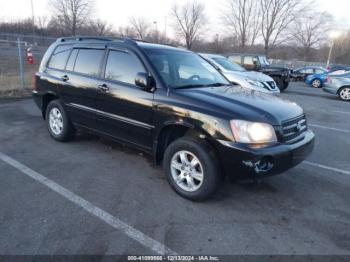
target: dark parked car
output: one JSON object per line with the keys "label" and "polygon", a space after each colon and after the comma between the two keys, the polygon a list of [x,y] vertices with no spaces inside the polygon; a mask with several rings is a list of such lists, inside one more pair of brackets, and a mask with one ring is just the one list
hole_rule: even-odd
{"label": "dark parked car", "polygon": [[282,67],[271,66],[267,59],[265,55],[251,54],[233,54],[228,56],[227,56],[231,61],[237,63],[241,65],[246,69],[250,71],[256,71],[261,72],[273,78],[277,85],[280,90],[281,91],[285,90],[288,86],[290,81],[290,69]]}
{"label": "dark parked car", "polygon": [[308,67],[304,67],[293,70],[292,69],[291,76],[291,80],[296,81],[300,81],[305,82],[306,78],[311,75],[318,74],[326,74],[328,71],[325,69],[321,67],[310,66]]}
{"label": "dark parked car", "polygon": [[338,71],[350,71],[350,66],[340,65],[331,65],[326,69],[329,69],[327,70],[331,72]]}
{"label": "dark parked car", "polygon": [[36,75],[33,96],[42,113],[51,136],[57,141],[67,141],[73,138],[77,129],[93,132],[138,148],[153,155],[155,163],[162,163],[168,180],[177,193],[186,198],[193,200],[202,200],[212,195],[219,185],[224,174],[240,175],[257,179],[283,172],[300,163],[310,154],[314,145],[314,133],[308,129],[305,115],[302,109],[294,103],[266,94],[233,86],[211,65],[198,55],[189,51],[165,46],[139,42],[128,39],[88,38],[59,38],[48,50],[42,60],[39,71]]}

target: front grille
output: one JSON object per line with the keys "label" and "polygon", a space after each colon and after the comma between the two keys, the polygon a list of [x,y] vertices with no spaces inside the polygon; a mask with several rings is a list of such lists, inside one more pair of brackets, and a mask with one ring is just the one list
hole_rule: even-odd
{"label": "front grille", "polygon": [[277,88],[277,87],[274,81],[267,81],[269,82],[265,82],[263,83],[266,89],[271,90],[276,90]]}
{"label": "front grille", "polygon": [[294,143],[300,141],[304,136],[305,130],[306,132],[308,128],[307,125],[307,121],[305,115],[303,115],[296,118],[295,118],[282,122],[282,142],[289,143]]}

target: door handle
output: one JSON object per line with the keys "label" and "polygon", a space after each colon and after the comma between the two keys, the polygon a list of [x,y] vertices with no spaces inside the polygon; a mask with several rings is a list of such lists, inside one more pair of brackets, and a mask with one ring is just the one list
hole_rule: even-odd
{"label": "door handle", "polygon": [[106,92],[110,91],[109,90],[109,87],[105,84],[101,84],[103,85],[98,85],[98,87],[101,91]]}
{"label": "door handle", "polygon": [[66,75],[65,75],[61,77],[61,80],[65,82],[67,82],[69,79],[70,78]]}

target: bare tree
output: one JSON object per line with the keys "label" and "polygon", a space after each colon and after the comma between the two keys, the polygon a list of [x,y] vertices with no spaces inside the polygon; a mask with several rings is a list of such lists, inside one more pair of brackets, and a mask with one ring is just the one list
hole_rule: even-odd
{"label": "bare tree", "polygon": [[92,12],[93,8],[93,0],[50,0],[50,4],[55,18],[53,19],[56,25],[60,26],[63,30],[67,32],[67,34],[76,35],[79,28],[83,27],[85,24],[91,20],[89,18]]}
{"label": "bare tree", "polygon": [[173,5],[171,13],[175,21],[174,28],[180,36],[184,38],[186,45],[187,49],[191,50],[194,42],[196,41],[202,32],[203,29],[206,22],[205,19],[205,10],[204,5],[198,3],[194,0],[187,2],[184,6],[179,6],[176,4]]}
{"label": "bare tree", "polygon": [[225,23],[228,27],[233,37],[238,38],[239,45],[243,50],[248,45],[254,45],[256,39],[259,33],[260,29],[260,10],[256,0],[226,0],[226,4],[223,13],[223,19]]}
{"label": "bare tree", "polygon": [[329,13],[325,12],[316,12],[313,10],[308,13],[305,13],[296,20],[295,23],[294,29],[292,33],[293,37],[295,43],[302,48],[303,52],[304,60],[308,61],[310,58],[311,52],[313,48],[317,48],[327,40],[327,33],[331,30],[333,18]]}
{"label": "bare tree", "polygon": [[85,35],[96,35],[101,36],[112,35],[113,33],[112,26],[110,25],[106,22],[102,20],[98,19],[94,20],[91,20],[80,29],[79,33],[81,33]]}
{"label": "bare tree", "polygon": [[130,20],[130,22],[132,26],[137,33],[139,39],[144,40],[148,34],[150,30],[151,24],[145,18],[141,17],[132,17]]}
{"label": "bare tree", "polygon": [[261,31],[264,42],[264,46],[265,54],[268,55],[271,46],[275,46],[281,43],[282,36],[285,36],[286,31],[291,24],[295,21],[297,15],[302,15],[303,10],[305,1],[301,0],[260,0],[261,22]]}
{"label": "bare tree", "polygon": [[137,33],[134,29],[133,27],[127,26],[120,26],[117,30],[117,35],[121,37],[126,37],[135,38],[137,34]]}

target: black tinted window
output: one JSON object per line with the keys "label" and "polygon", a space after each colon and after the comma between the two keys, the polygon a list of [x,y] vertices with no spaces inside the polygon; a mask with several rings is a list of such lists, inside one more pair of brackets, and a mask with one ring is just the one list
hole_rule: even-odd
{"label": "black tinted window", "polygon": [[115,80],[131,84],[134,84],[137,73],[142,72],[146,72],[143,66],[137,57],[128,53],[124,52],[116,51],[110,51],[108,57],[106,66],[105,77],[110,80]]}
{"label": "black tinted window", "polygon": [[75,63],[74,71],[80,73],[96,76],[98,75],[100,64],[104,54],[104,50],[90,49],[80,49]]}
{"label": "black tinted window", "polygon": [[71,71],[73,71],[74,67],[78,52],[78,49],[75,49],[72,51],[66,66],[66,70]]}
{"label": "black tinted window", "polygon": [[71,49],[71,45],[61,45],[63,46],[58,46],[53,53],[50,59],[48,66],[52,68],[59,69],[63,70],[65,67]]}

